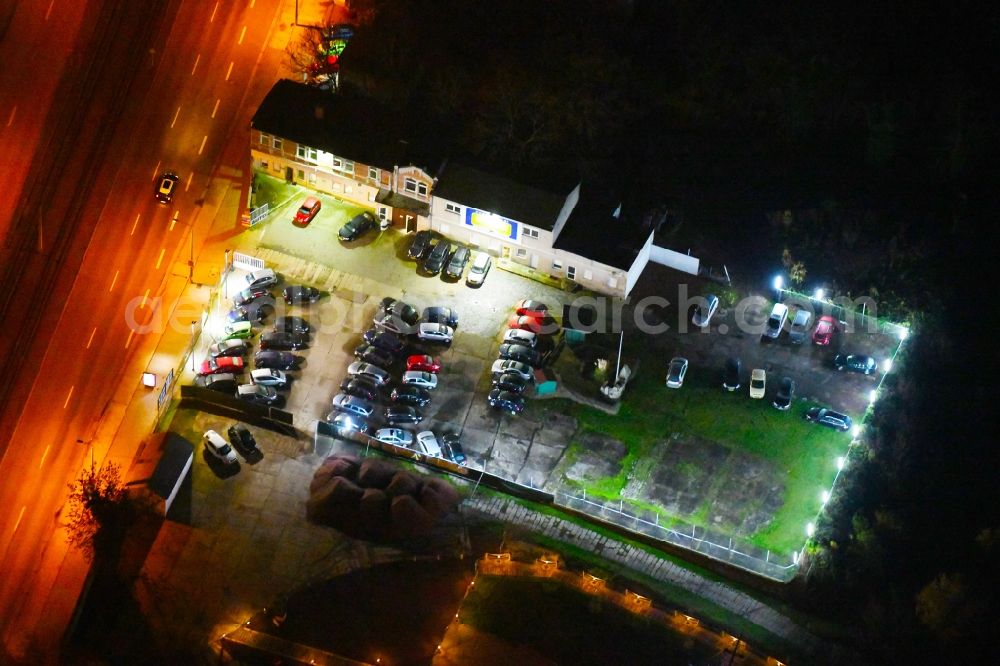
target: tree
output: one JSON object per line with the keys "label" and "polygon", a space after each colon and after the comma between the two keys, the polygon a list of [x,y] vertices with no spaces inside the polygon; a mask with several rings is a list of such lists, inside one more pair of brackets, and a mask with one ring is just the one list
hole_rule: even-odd
{"label": "tree", "polygon": [[74,547],[83,550],[88,559],[109,554],[120,544],[128,528],[138,516],[138,503],[129,497],[122,480],[119,466],[111,462],[98,469],[92,461],[90,468],[82,473],[75,483],[70,484],[69,515],[66,527],[69,533],[68,540]]}

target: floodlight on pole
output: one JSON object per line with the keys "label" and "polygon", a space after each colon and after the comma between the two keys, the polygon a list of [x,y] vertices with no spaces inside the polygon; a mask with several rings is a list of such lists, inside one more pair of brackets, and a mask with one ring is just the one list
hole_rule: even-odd
{"label": "floodlight on pole", "polygon": [[821,501],[824,506],[828,502],[830,498],[830,494],[828,490],[823,490],[821,494]]}
{"label": "floodlight on pole", "polygon": [[860,435],[861,431],[861,426],[856,424],[852,426],[852,438],[856,438]]}
{"label": "floodlight on pole", "polygon": [[845,457],[841,456],[839,456],[836,460],[836,464],[838,471],[842,471],[844,469],[846,461]]}
{"label": "floodlight on pole", "polygon": [[814,299],[822,301],[824,299],[825,295],[825,290],[822,288],[817,288],[814,293]]}
{"label": "floodlight on pole", "polygon": [[904,327],[901,327],[898,334],[901,341],[905,341],[908,338],[909,334],[909,329]]}
{"label": "floodlight on pole", "polygon": [[781,291],[783,287],[783,277],[780,275],[776,275],[773,280],[773,288],[777,291]]}
{"label": "floodlight on pole", "polygon": [[807,523],[806,530],[806,532],[807,536],[811,538],[815,533],[815,525],[811,522]]}
{"label": "floodlight on pole", "polygon": [[883,363],[883,371],[886,373],[890,372],[893,364],[892,359],[886,359]]}
{"label": "floodlight on pole", "polygon": [[877,391],[876,389],[872,389],[869,393],[869,403],[874,404],[877,398]]}

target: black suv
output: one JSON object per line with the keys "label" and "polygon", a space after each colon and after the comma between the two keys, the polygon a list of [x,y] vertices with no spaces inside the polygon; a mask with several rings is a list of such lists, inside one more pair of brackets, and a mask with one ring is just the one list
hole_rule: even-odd
{"label": "black suv", "polygon": [[366,211],[357,215],[344,225],[338,233],[338,237],[342,241],[348,242],[356,240],[369,231],[373,230],[378,226],[375,218],[371,213]]}
{"label": "black suv", "polygon": [[259,451],[258,450],[257,444],[253,435],[245,425],[238,423],[228,428],[227,434],[232,445],[236,450],[245,455]]}
{"label": "black suv", "polygon": [[287,370],[294,369],[297,364],[299,359],[291,353],[282,351],[262,351],[255,354],[254,359],[254,364],[256,368],[278,369]]}
{"label": "black suv", "polygon": [[421,321],[425,322],[438,323],[454,328],[458,328],[458,317],[457,313],[453,308],[437,306],[425,308],[422,314]]}
{"label": "black suv", "polygon": [[403,404],[419,407],[425,407],[431,401],[431,396],[429,391],[420,387],[408,385],[403,385],[394,389],[390,394],[390,398],[394,403]]}
{"label": "black suv", "polygon": [[517,394],[522,394],[528,384],[520,375],[513,373],[503,373],[492,380],[493,387],[502,391]]}
{"label": "black suv", "polygon": [[404,343],[396,334],[386,331],[380,331],[374,327],[367,330],[363,335],[364,341],[383,351],[393,354],[398,354],[404,350]]}
{"label": "black suv", "polygon": [[404,424],[412,424],[420,422],[423,418],[422,413],[410,406],[396,405],[392,405],[386,408],[384,415],[385,420],[389,425]]}
{"label": "black suv", "polygon": [[261,350],[296,350],[304,348],[308,346],[308,342],[304,335],[293,333],[288,333],[281,331],[271,331],[262,334],[259,342]]}
{"label": "black suv", "polygon": [[307,321],[301,317],[295,316],[284,316],[276,318],[274,325],[274,330],[290,333],[296,333],[308,335],[310,331],[310,327]]}
{"label": "black suv", "polygon": [[376,401],[381,397],[378,388],[373,382],[358,376],[344,378],[340,386],[341,392],[369,401]]}
{"label": "black suv", "polygon": [[411,243],[407,253],[409,258],[415,260],[422,260],[430,248],[430,244],[433,236],[429,230],[423,230],[416,233]]}
{"label": "black suv", "polygon": [[447,260],[451,252],[451,246],[447,241],[441,240],[436,243],[428,255],[423,265],[423,269],[427,274],[432,275],[439,273]]}
{"label": "black suv", "polygon": [[380,309],[383,314],[395,315],[411,326],[416,324],[419,319],[419,315],[416,309],[410,305],[406,303],[390,297],[382,298],[380,305]]}

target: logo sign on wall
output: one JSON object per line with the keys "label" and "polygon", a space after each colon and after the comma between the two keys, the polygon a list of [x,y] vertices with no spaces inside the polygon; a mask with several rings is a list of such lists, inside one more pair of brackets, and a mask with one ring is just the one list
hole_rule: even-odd
{"label": "logo sign on wall", "polygon": [[519,223],[496,214],[469,207],[466,207],[465,224],[478,231],[502,238],[517,242],[519,238]]}

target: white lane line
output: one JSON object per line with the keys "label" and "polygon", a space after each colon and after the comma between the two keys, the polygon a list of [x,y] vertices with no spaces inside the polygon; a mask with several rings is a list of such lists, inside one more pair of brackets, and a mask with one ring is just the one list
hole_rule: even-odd
{"label": "white lane line", "polygon": [[214,106],[211,116],[212,119],[214,119],[218,110],[221,100],[222,99],[217,99],[217,100]]}
{"label": "white lane line", "polygon": [[241,32],[240,36],[238,40],[238,45],[241,45],[244,39],[246,33],[247,27],[248,26],[244,25]]}
{"label": "white lane line", "polygon": [[139,308],[140,309],[144,308],[147,301],[150,290],[148,287],[142,298]]}
{"label": "white lane line", "polygon": [[42,469],[43,466],[48,453],[51,447],[51,445],[47,445],[44,451],[39,464],[39,469]]}
{"label": "white lane line", "polygon": [[109,289],[109,293],[113,291],[116,282],[119,274],[119,270],[118,272],[117,270],[113,278],[111,285]]}
{"label": "white lane line", "polygon": [[165,252],[165,248],[161,248],[155,267],[157,269],[159,269]]}
{"label": "white lane line", "polygon": [[181,108],[182,107],[178,106],[172,121],[170,128],[174,128],[175,125],[178,118]]}
{"label": "white lane line", "polygon": [[21,509],[13,530],[13,533],[16,533],[19,526],[23,518],[26,508],[24,505]]}
{"label": "white lane line", "polygon": [[71,387],[64,402],[63,408],[64,410],[67,406],[73,393],[75,386],[71,386]]}
{"label": "white lane line", "polygon": [[152,176],[152,180],[155,180],[159,172],[161,161],[158,161],[154,169]]}
{"label": "white lane line", "polygon": [[249,7],[251,9],[253,9],[255,4],[255,0],[251,0]]}
{"label": "white lane line", "polygon": [[189,189],[192,182],[193,182],[194,172],[192,171],[189,175],[188,179],[187,179],[184,191],[187,192]]}
{"label": "white lane line", "polygon": [[231,75],[234,65],[234,61],[231,61],[226,75],[225,80],[228,81]]}
{"label": "white lane line", "polygon": [[12,109],[8,120],[6,126],[9,127],[12,125],[16,114],[17,106],[15,105]]}
{"label": "white lane line", "polygon": [[44,20],[47,22],[49,19],[52,10],[54,5],[55,0],[51,0],[45,15]]}
{"label": "white lane line", "polygon": [[97,327],[94,327],[86,345],[86,347],[88,350],[91,346],[93,340],[97,331]]}
{"label": "white lane line", "polygon": [[200,52],[197,56],[193,67],[191,73],[192,77],[195,74],[197,67],[200,61]]}
{"label": "white lane line", "polygon": [[214,21],[215,16],[219,6],[219,2],[216,2],[211,15],[210,18],[210,23]]}
{"label": "white lane line", "polygon": [[130,236],[134,235],[136,229],[140,218],[141,214],[137,214],[136,218],[130,233]]}
{"label": "white lane line", "polygon": [[207,135],[204,135],[200,146],[197,154],[200,155],[202,154],[204,148],[207,141]]}
{"label": "white lane line", "polygon": [[135,332],[133,329],[130,333],[128,338],[125,344],[125,349],[128,349]]}

